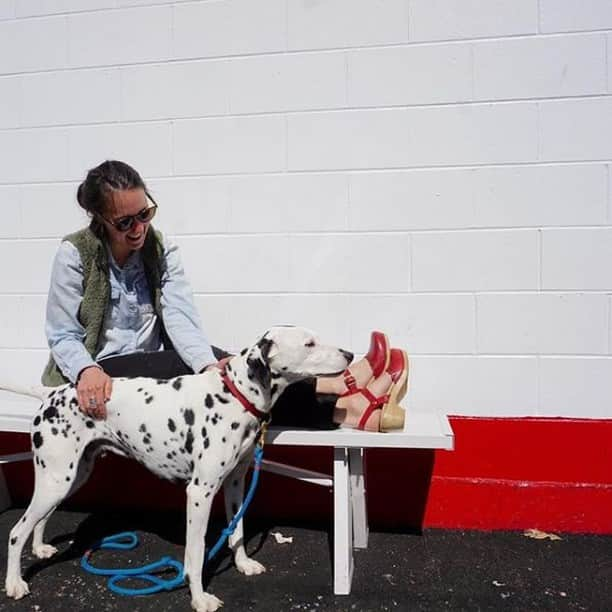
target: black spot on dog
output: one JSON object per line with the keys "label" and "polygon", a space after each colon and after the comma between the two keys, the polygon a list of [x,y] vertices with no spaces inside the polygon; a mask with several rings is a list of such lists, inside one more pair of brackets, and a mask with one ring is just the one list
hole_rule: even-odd
{"label": "black spot on dog", "polygon": [[143,433],[146,432],[146,426],[143,422],[139,428],[139,431]]}
{"label": "black spot on dog", "polygon": [[44,411],[42,416],[43,420],[46,420],[50,421],[58,416],[58,412],[56,407],[54,406],[50,406]]}
{"label": "black spot on dog", "polygon": [[222,395],[216,394],[215,393],[215,397],[220,403],[225,404],[229,403],[230,400],[221,396]]}
{"label": "black spot on dog", "polygon": [[232,422],[231,425],[231,429],[234,430],[235,430],[241,425],[237,422]]}
{"label": "black spot on dog", "polygon": [[211,408],[213,407],[214,403],[214,401],[211,395],[209,394],[207,394],[205,398],[205,406],[210,409]]}
{"label": "black spot on dog", "polygon": [[191,429],[189,429],[186,436],[185,445],[185,450],[189,453],[191,454],[193,450],[193,445],[194,437]]}
{"label": "black spot on dog", "polygon": [[271,378],[273,379],[277,379],[282,377],[282,374],[278,372],[271,372]]}
{"label": "black spot on dog", "polygon": [[54,394],[55,396],[57,390],[55,388],[48,396],[49,399],[54,397]]}
{"label": "black spot on dog", "polygon": [[10,543],[11,545],[15,545],[17,541],[17,537],[13,537],[12,539],[11,537]]}
{"label": "black spot on dog", "polygon": [[173,381],[172,386],[177,391],[181,389],[182,385],[182,377],[178,377]]}
{"label": "black spot on dog", "polygon": [[173,457],[174,456],[170,453],[167,453],[167,458],[171,460]]}
{"label": "black spot on dog", "polygon": [[248,348],[244,348],[240,353],[241,356],[243,356],[248,352]]}
{"label": "black spot on dog", "polygon": [[168,427],[171,432],[175,432],[176,430],[176,425],[173,419],[169,418],[168,421]]}
{"label": "black spot on dog", "polygon": [[190,409],[186,409],[184,412],[184,418],[187,425],[193,425],[195,420],[194,412]]}
{"label": "black spot on dog", "polygon": [[70,407],[76,407],[78,404],[78,400],[76,398],[72,398],[69,404]]}
{"label": "black spot on dog", "polygon": [[210,496],[210,492],[208,492],[205,494],[205,498],[208,498]]}
{"label": "black spot on dog", "polygon": [[32,440],[35,447],[35,448],[39,448],[42,446],[43,442],[43,438],[40,432],[36,431],[33,435]]}
{"label": "black spot on dog", "polygon": [[74,465],[72,462],[71,462],[69,466],[69,469],[73,469]]}
{"label": "black spot on dog", "polygon": [[165,379],[157,379],[156,382],[158,385],[167,384],[168,384],[169,380]]}
{"label": "black spot on dog", "polygon": [[40,424],[41,420],[41,418],[39,414],[34,420],[33,424],[34,426],[38,426]]}
{"label": "black spot on dog", "polygon": [[203,438],[206,438],[208,434],[207,435],[207,431],[206,427],[202,427],[201,433]]}
{"label": "black spot on dog", "polygon": [[224,443],[224,445],[227,441],[226,437],[223,437],[222,439],[222,443]]}
{"label": "black spot on dog", "polygon": [[199,502],[196,501],[195,504],[196,507],[199,507]]}
{"label": "black spot on dog", "polygon": [[196,477],[194,480],[194,485],[197,486],[199,485],[199,478]]}
{"label": "black spot on dog", "polygon": [[[95,425],[94,421],[90,420],[87,420],[86,422],[86,426],[89,428],[94,428],[95,426]],[[77,441],[79,441],[79,438],[77,438]]]}
{"label": "black spot on dog", "polygon": [[224,383],[223,386],[223,392],[226,394],[230,394],[230,390],[228,386]]}
{"label": "black spot on dog", "polygon": [[57,435],[59,433],[57,428],[52,426],[51,431],[53,435]]}
{"label": "black spot on dog", "polygon": [[68,476],[66,476],[66,481],[69,482],[70,481],[70,477]]}
{"label": "black spot on dog", "polygon": [[143,388],[141,387],[137,389],[137,392],[142,392],[143,390]]}
{"label": "black spot on dog", "polygon": [[256,395],[259,395],[260,393],[258,389],[254,387],[249,387],[249,391]]}
{"label": "black spot on dog", "polygon": [[147,398],[146,396],[145,402],[146,404],[150,404],[153,401],[154,397],[152,396],[148,396]]}
{"label": "black spot on dog", "polygon": [[210,444],[209,438],[208,437],[204,439],[203,443],[204,449],[208,449],[208,448]]}

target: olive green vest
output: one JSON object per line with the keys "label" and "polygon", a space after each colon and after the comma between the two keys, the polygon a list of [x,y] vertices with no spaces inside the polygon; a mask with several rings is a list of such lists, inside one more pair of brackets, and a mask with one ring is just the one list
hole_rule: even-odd
{"label": "olive green vest", "polygon": [[[89,227],[62,238],[73,244],[79,252],[83,269],[83,297],[77,317],[85,330],[84,346],[93,359],[98,351],[104,321],[107,310],[110,306],[110,287],[108,253],[104,243]],[[161,323],[163,341],[165,348],[171,348],[171,344],[164,329],[161,313],[161,285],[163,249],[161,235],[151,227],[147,234],[142,251],[145,274],[151,294],[151,300],[155,311]],[[68,382],[51,355],[40,380],[46,386],[58,386]]]}

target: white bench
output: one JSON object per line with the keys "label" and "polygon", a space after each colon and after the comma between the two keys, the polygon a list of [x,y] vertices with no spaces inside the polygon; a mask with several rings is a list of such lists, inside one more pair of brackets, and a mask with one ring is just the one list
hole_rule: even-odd
{"label": "white bench", "polygon": [[[364,450],[370,448],[435,449],[453,450],[454,436],[446,415],[430,412],[407,412],[405,430],[389,433],[373,433],[344,429],[327,431],[277,428],[270,427],[265,443],[270,445],[328,447],[334,448],[333,470],[331,475],[306,470],[271,461],[264,460],[263,468],[267,471],[334,489],[334,594],[341,595],[350,593],[354,566],[353,549],[366,549],[368,541],[368,528],[364,466]],[[29,432],[29,420],[21,411],[17,414],[8,410],[8,404],[0,399],[0,431]],[[0,456],[0,511],[9,506],[10,502],[2,474],[1,464],[31,458],[31,453]]]}

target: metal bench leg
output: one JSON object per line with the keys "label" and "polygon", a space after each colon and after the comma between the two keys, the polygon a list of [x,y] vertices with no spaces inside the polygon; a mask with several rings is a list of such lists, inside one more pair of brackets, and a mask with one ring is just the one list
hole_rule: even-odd
{"label": "metal bench leg", "polygon": [[354,548],[361,549],[367,548],[368,542],[368,524],[366,500],[364,449],[356,448],[349,449],[349,463],[353,525],[353,532],[354,536],[353,543]]}
{"label": "metal bench leg", "polygon": [[1,512],[8,508],[11,504],[11,500],[10,495],[8,491],[2,469],[0,466],[0,512]]}
{"label": "metal bench leg", "polygon": [[350,594],[353,569],[352,506],[350,496],[350,481],[348,448],[334,448],[334,593],[338,595]]}

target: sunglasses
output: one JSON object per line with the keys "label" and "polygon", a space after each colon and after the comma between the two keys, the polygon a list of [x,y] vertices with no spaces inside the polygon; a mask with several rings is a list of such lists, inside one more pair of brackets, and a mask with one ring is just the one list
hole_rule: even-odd
{"label": "sunglasses", "polygon": [[113,226],[118,231],[122,233],[130,231],[134,226],[136,222],[143,224],[149,223],[155,215],[157,210],[157,204],[152,205],[144,208],[136,214],[122,217],[115,221],[112,221],[103,217],[103,219]]}

